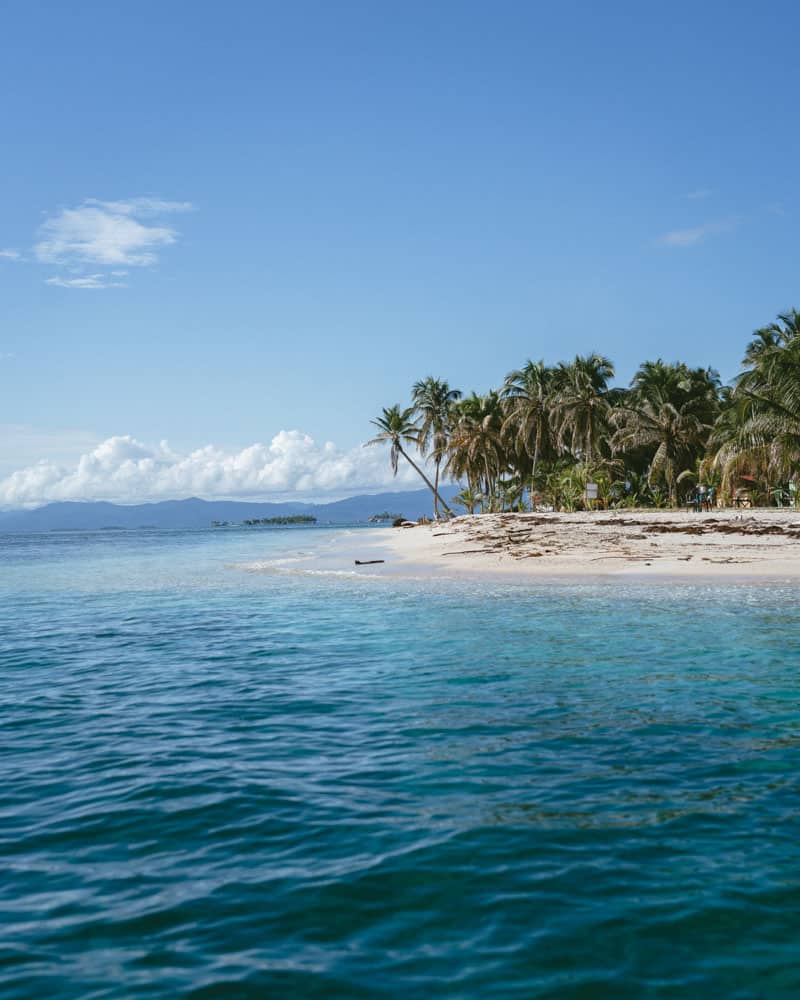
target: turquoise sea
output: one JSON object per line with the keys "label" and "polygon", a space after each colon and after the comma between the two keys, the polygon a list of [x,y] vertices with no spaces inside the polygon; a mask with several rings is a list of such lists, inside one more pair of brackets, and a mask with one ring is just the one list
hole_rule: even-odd
{"label": "turquoise sea", "polygon": [[[298,529],[79,533],[0,537],[0,998],[198,997],[709,998],[796,998],[800,995],[800,611],[795,587],[658,583],[521,584],[339,574],[326,554],[341,532]],[[363,536],[355,530],[345,541],[357,554]]]}

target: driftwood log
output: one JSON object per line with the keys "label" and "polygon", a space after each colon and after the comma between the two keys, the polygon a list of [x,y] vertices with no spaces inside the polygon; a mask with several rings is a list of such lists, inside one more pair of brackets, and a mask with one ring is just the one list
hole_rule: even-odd
{"label": "driftwood log", "polygon": [[382,559],[378,559],[376,560],[366,560],[368,561],[355,560],[355,565],[369,565],[380,564],[386,561]]}

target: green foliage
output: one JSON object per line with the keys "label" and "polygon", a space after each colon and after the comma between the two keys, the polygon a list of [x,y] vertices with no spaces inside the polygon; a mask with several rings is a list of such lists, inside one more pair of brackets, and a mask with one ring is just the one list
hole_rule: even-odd
{"label": "green foliage", "polygon": [[797,482],[800,465],[800,314],[793,310],[779,316],[777,322],[757,331],[745,354],[745,367],[730,392],[723,397],[723,410],[709,441],[714,466],[721,472],[723,494],[747,493],[756,503],[774,501],[777,490]]}
{"label": "green foliage", "polygon": [[467,514],[474,514],[480,506],[484,503],[485,499],[483,494],[472,490],[468,487],[460,491],[453,499],[454,504],[464,509]]}
{"label": "green foliage", "polygon": [[[453,503],[468,512],[519,510],[542,505],[562,510],[580,510],[594,503],[586,500],[586,483],[598,484],[600,505],[618,508],[677,505],[682,495],[700,485],[713,486],[724,499],[746,490],[753,500],[781,504],[793,502],[800,473],[800,314],[794,310],[757,332],[746,349],[743,372],[731,387],[721,385],[717,371],[659,360],[643,362],[627,388],[613,387],[614,367],[602,354],[580,356],[552,367],[531,360],[507,375],[500,389],[464,396],[443,380],[429,377],[414,384],[411,408],[390,407],[374,423],[381,433],[370,443],[389,442],[393,470],[401,456],[411,462],[434,493],[434,509],[451,513],[438,494],[440,472],[465,486]],[[412,446],[433,469],[433,482],[405,451]]]}

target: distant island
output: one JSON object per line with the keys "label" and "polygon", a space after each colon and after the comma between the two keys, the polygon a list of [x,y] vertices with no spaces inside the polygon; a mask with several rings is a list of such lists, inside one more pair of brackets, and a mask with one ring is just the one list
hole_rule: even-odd
{"label": "distant island", "polygon": [[245,526],[256,526],[281,525],[279,526],[306,524],[314,524],[318,521],[316,517],[308,515],[298,514],[294,515],[278,516],[263,518],[246,519],[241,523]]}
{"label": "distant island", "polygon": [[211,526],[215,528],[225,527],[256,526],[281,526],[307,524],[313,524],[317,523],[317,518],[313,516],[296,514],[298,515],[289,515],[260,518],[251,518],[238,522],[215,520],[211,520]]}
{"label": "distant island", "polygon": [[387,511],[383,511],[383,512],[373,515],[368,519],[369,523],[376,523],[400,521],[404,520],[404,516],[398,513],[394,513]]}

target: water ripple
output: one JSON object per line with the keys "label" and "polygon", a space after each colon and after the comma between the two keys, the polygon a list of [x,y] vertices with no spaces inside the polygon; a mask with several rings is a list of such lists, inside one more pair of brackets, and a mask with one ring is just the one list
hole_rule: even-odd
{"label": "water ripple", "polygon": [[[133,539],[15,543],[0,588],[0,995],[4,997],[258,996],[349,997],[679,997],[785,998],[800,996],[796,943],[800,926],[800,677],[796,670],[799,615],[793,591],[777,588],[509,587],[386,581],[245,572],[237,541],[194,535],[136,545]],[[294,557],[276,531],[262,560]]]}

